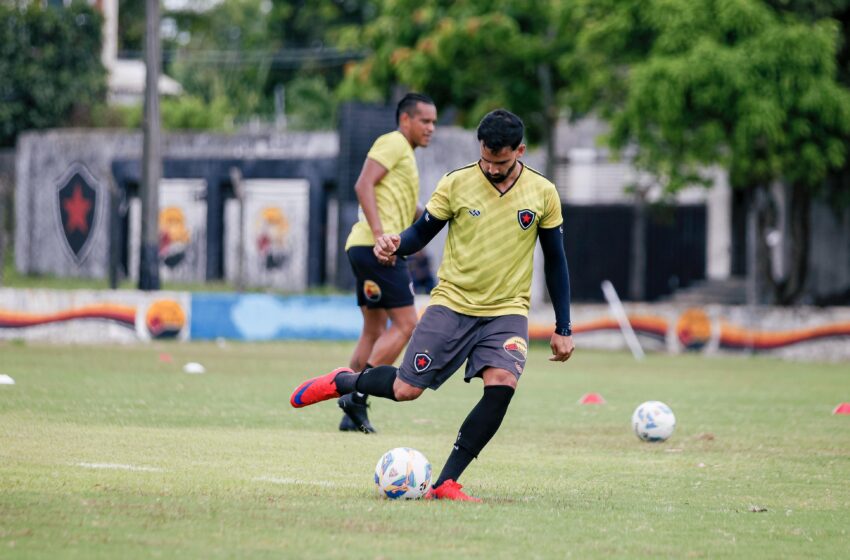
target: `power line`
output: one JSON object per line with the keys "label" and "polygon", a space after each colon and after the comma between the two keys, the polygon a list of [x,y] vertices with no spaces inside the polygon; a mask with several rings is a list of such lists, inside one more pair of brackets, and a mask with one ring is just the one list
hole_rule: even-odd
{"label": "power line", "polygon": [[[177,59],[190,61],[199,64],[207,64],[229,66],[241,66],[265,64],[277,68],[298,68],[307,63],[325,67],[340,66],[351,61],[364,59],[370,52],[365,50],[350,50],[298,48],[276,50],[196,50],[172,49],[163,51],[163,56],[166,61],[171,62]],[[140,58],[143,53],[136,51],[122,51],[119,55],[123,58]]]}

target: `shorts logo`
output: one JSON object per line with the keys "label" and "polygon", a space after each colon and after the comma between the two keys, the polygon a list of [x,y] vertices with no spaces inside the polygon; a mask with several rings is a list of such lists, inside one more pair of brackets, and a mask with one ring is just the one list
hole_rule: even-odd
{"label": "shorts logo", "polygon": [[527,342],[521,337],[512,337],[503,342],[503,348],[506,352],[509,355],[516,360],[523,362],[525,361],[527,354]]}
{"label": "shorts logo", "polygon": [[536,215],[532,210],[528,209],[518,210],[518,221],[520,226],[523,230],[527,230],[534,222]]}
{"label": "shorts logo", "polygon": [[414,361],[413,365],[416,372],[421,373],[425,372],[430,366],[432,362],[432,358],[428,354],[422,353],[417,353],[414,357]]}
{"label": "shorts logo", "polygon": [[365,280],[363,287],[363,293],[365,297],[368,301],[375,302],[380,301],[382,294],[381,289],[377,283],[371,280]]}

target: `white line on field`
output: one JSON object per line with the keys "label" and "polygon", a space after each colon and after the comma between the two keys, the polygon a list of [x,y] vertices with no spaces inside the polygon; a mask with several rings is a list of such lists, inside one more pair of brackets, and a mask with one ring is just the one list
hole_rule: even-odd
{"label": "white line on field", "polygon": [[125,464],[101,463],[93,463],[81,462],[74,465],[92,469],[103,469],[122,470],[148,472],[164,472],[164,469],[153,467],[140,466]]}
{"label": "white line on field", "polygon": [[291,485],[303,485],[318,486],[332,488],[340,488],[345,487],[352,488],[356,485],[348,484],[342,484],[329,481],[321,481],[323,480],[311,481],[303,480],[292,478],[286,478],[263,476],[261,477],[256,477],[252,480],[259,482],[268,482],[276,484]]}

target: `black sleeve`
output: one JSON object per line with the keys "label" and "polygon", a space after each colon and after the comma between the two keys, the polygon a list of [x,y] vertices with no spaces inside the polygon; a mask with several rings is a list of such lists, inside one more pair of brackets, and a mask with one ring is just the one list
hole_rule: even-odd
{"label": "black sleeve", "polygon": [[417,252],[427,245],[445,225],[447,221],[438,219],[432,216],[426,209],[417,221],[400,234],[401,242],[395,254],[401,256],[405,256],[413,254]]}
{"label": "black sleeve", "polygon": [[548,229],[540,228],[538,232],[544,256],[544,268],[547,287],[553,304],[556,318],[556,333],[567,336],[572,334],[570,315],[570,289],[568,265],[564,249],[562,227]]}

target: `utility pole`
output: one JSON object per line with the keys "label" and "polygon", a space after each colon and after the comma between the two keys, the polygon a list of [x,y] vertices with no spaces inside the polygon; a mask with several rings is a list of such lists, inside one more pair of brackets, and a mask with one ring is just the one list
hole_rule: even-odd
{"label": "utility pole", "polygon": [[160,9],[159,0],[146,0],[145,62],[146,66],[146,76],[143,133],[143,152],[141,192],[142,216],[140,261],[139,272],[139,290],[156,290],[160,289],[158,252],[159,246],[159,230],[158,225],[159,203],[158,188],[162,172],[159,99],[158,90],[161,60],[160,29]]}
{"label": "utility pole", "polygon": [[647,202],[650,186],[638,184],[634,184],[634,197],[629,278],[629,299],[633,301],[643,301],[646,297],[646,272],[647,258],[646,241],[647,219]]}

